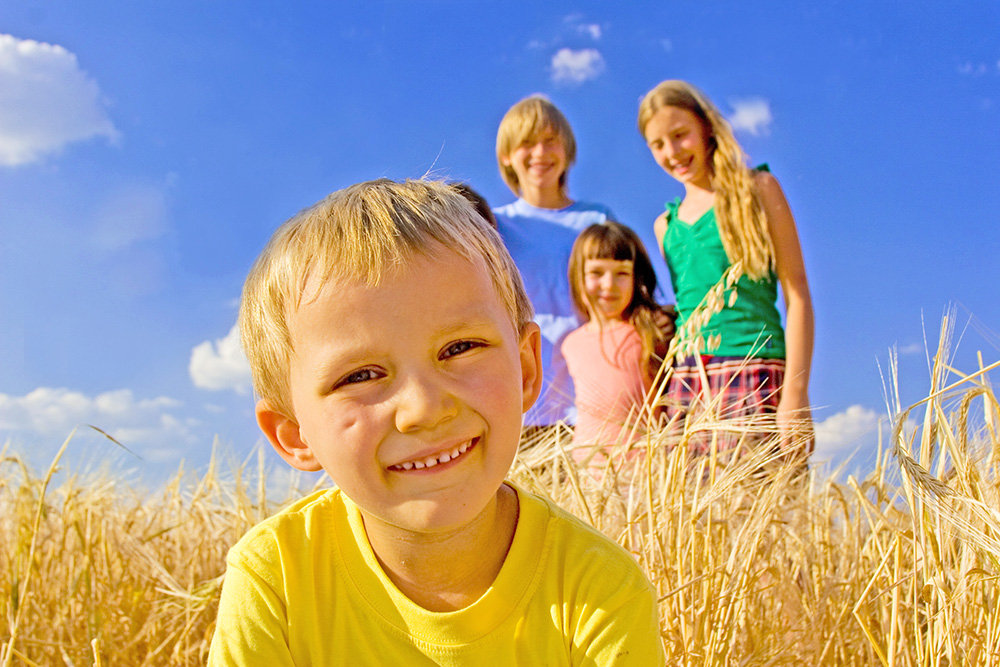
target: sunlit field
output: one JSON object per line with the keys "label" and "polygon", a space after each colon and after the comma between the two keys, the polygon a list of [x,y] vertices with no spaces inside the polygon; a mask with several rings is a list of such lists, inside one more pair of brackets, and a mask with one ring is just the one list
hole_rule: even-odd
{"label": "sunlit field", "polygon": [[[613,456],[605,467],[579,469],[562,449],[567,444],[554,434],[524,448],[510,475],[516,483],[549,497],[620,542],[642,563],[659,592],[662,637],[670,665],[1000,665],[1000,479],[998,475],[1000,406],[987,378],[994,365],[958,372],[947,365],[944,343],[933,368],[933,387],[917,406],[898,406],[893,434],[883,442],[877,465],[864,479],[803,470],[760,449],[734,463],[711,458],[692,463],[663,431],[635,444],[646,456]],[[13,444],[3,449],[0,490],[0,665],[200,665],[206,661],[227,550],[248,528],[294,499],[290,492],[274,498],[275,488],[289,488],[284,471],[270,470],[258,456],[243,464],[214,463],[198,475],[180,469],[173,480],[152,494],[119,484],[110,475],[74,476],[71,471],[29,471]],[[680,442],[697,430],[719,431],[728,425],[709,418],[689,425]]]}

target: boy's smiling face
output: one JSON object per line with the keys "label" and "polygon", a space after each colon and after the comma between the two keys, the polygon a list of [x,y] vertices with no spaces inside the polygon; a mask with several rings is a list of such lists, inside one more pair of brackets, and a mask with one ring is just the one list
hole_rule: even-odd
{"label": "boy's smiling face", "polygon": [[332,279],[322,286],[307,284],[301,305],[288,319],[294,353],[288,370],[294,417],[286,417],[258,404],[258,422],[284,459],[300,470],[325,470],[340,489],[360,507],[367,521],[378,521],[409,531],[427,533],[461,528],[479,515],[495,498],[513,460],[520,434],[522,413],[534,402],[540,387],[540,339],[537,326],[531,322],[519,333],[481,261],[473,263],[439,245],[428,254],[418,253],[384,276],[378,286]]}
{"label": "boy's smiling face", "polygon": [[528,137],[512,150],[511,154],[502,158],[503,163],[514,171],[521,189],[530,188],[541,190],[560,189],[560,180],[568,165],[565,143],[561,135],[552,126],[546,126],[538,135]]}

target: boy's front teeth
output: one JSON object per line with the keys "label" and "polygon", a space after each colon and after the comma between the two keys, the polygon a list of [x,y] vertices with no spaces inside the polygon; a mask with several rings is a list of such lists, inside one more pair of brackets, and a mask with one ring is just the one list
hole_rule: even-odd
{"label": "boy's front teeth", "polygon": [[408,462],[398,466],[405,470],[429,468],[442,463],[446,463],[464,453],[469,448],[470,443],[466,442],[450,451],[442,454],[437,457],[429,457],[421,461]]}

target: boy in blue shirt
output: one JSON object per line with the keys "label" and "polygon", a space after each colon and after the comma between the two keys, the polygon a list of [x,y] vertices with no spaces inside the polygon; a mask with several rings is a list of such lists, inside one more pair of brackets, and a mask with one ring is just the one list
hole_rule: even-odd
{"label": "boy in blue shirt", "polygon": [[515,104],[504,116],[498,129],[496,153],[501,176],[517,198],[514,202],[494,209],[498,230],[521,273],[541,331],[544,386],[539,402],[526,416],[526,425],[544,427],[563,421],[575,423],[574,387],[560,349],[566,335],[581,325],[571,300],[567,271],[571,249],[579,232],[593,224],[615,219],[609,208],[600,204],[572,201],[567,192],[568,169],[576,159],[576,142],[569,122],[556,106],[542,96],[531,96]]}

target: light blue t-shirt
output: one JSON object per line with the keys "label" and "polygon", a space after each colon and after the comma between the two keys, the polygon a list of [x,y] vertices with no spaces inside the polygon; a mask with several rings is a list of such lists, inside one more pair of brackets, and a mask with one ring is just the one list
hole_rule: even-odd
{"label": "light blue t-shirt", "polygon": [[520,198],[513,203],[493,209],[498,225],[498,230],[522,276],[527,293],[535,310],[535,320],[541,328],[544,382],[540,399],[525,417],[525,425],[550,425],[560,420],[575,423],[573,384],[560,350],[563,338],[581,324],[573,308],[567,272],[572,246],[580,231],[593,224],[616,219],[610,209],[600,204],[576,202],[563,209],[546,209],[534,207]]}

